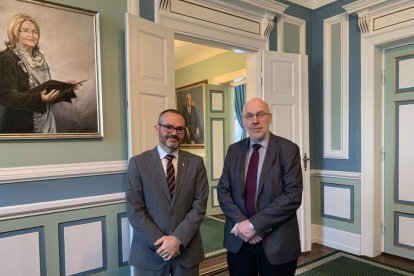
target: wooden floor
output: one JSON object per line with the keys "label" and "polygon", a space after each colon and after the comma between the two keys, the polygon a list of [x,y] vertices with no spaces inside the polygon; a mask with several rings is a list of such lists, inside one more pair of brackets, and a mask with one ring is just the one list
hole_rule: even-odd
{"label": "wooden floor", "polygon": [[[226,253],[217,257],[205,260],[200,265],[200,275],[204,275],[227,276],[229,275],[227,270]],[[372,260],[406,270],[410,271],[414,273],[414,261],[412,260],[402,258],[387,254],[382,254],[379,256],[371,259]],[[322,245],[316,244],[312,244],[311,252],[306,253],[299,257],[298,261],[298,265],[317,259],[332,252],[337,250]]]}

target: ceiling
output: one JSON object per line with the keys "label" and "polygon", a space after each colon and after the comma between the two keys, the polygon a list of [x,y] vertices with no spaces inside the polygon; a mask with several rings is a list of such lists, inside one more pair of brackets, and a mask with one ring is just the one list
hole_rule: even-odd
{"label": "ceiling", "polygon": [[175,68],[176,70],[184,67],[207,59],[223,53],[228,51],[227,50],[221,49],[199,44],[192,43],[180,40],[174,40],[175,64]]}

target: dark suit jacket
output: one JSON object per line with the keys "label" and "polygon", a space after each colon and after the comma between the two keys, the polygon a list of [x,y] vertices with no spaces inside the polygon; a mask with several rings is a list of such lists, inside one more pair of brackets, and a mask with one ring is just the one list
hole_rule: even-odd
{"label": "dark suit jacket", "polygon": [[201,135],[201,129],[199,116],[198,114],[195,106],[191,105],[191,113],[188,113],[188,111],[187,106],[184,106],[183,111],[184,118],[185,120],[186,128],[188,128],[190,133],[189,138],[187,134],[187,132],[185,137],[186,143],[190,144],[193,140],[196,144],[203,143],[202,139],[201,138],[196,136],[196,131],[198,127]]}
{"label": "dark suit jacket", "polygon": [[[300,207],[303,187],[299,146],[288,140],[270,133],[268,146],[259,180],[256,205],[256,215],[250,218],[250,222],[254,225],[258,235],[262,237],[264,250],[269,261],[275,265],[294,260],[300,255],[300,241],[296,210]],[[244,195],[244,175],[246,158],[249,150],[249,137],[230,146],[224,164],[223,173],[218,184],[217,190],[219,203],[226,217],[224,246],[229,252],[237,253],[241,248],[243,240],[229,233],[235,224],[247,219]]]}
{"label": "dark suit jacket", "polygon": [[193,154],[180,150],[177,167],[175,193],[172,201],[168,190],[166,178],[157,148],[154,148],[130,159],[128,171],[128,182],[126,194],[128,218],[134,230],[129,259],[130,264],[143,269],[154,270],[162,268],[166,263],[160,256],[148,248],[153,245],[155,241],[164,235],[174,235],[181,241],[184,248],[183,253],[176,258],[183,267],[192,267],[200,263],[204,256],[202,242],[199,228],[205,215],[209,189],[206,171],[202,158]]}

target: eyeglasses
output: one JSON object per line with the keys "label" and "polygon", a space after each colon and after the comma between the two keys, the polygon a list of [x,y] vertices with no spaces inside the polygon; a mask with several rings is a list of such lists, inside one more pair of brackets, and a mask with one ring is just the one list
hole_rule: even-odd
{"label": "eyeglasses", "polygon": [[255,114],[249,113],[245,114],[243,117],[245,120],[250,122],[253,121],[255,116],[256,116],[257,120],[262,120],[268,115],[270,115],[270,113],[260,112]]}
{"label": "eyeglasses", "polygon": [[167,125],[159,124],[157,125],[164,127],[164,131],[168,133],[172,133],[175,129],[177,134],[184,134],[185,128],[183,127],[175,127],[171,125]]}
{"label": "eyeglasses", "polygon": [[26,34],[24,35],[28,35],[30,34],[34,36],[39,36],[39,32],[36,30],[23,29],[19,29],[19,32]]}

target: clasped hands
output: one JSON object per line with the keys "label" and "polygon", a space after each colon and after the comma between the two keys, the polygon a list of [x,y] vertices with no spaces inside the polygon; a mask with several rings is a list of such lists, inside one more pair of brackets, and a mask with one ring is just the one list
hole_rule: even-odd
{"label": "clasped hands", "polygon": [[159,248],[155,252],[166,261],[170,260],[180,255],[181,254],[180,247],[181,243],[179,239],[176,237],[172,235],[167,235],[169,236],[163,236],[157,240],[154,244],[154,245]]}
{"label": "clasped hands", "polygon": [[230,233],[231,233],[240,238],[244,241],[250,243],[250,244],[254,244],[258,243],[262,241],[262,239],[258,234],[257,236],[256,230],[251,227],[250,226],[250,221],[248,220],[244,220],[243,222],[237,223],[236,224],[233,228]]}

